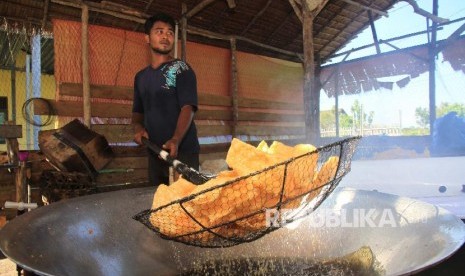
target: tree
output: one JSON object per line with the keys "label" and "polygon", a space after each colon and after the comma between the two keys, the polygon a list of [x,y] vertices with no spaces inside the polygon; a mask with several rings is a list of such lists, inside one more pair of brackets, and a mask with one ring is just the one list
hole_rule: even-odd
{"label": "tree", "polygon": [[419,107],[418,106],[415,110],[415,114],[416,120],[417,123],[420,127],[425,128],[429,126],[429,110],[425,108]]}
{"label": "tree", "polygon": [[[324,111],[320,112],[320,125],[321,129],[330,129],[335,128],[336,124],[335,107],[334,105],[329,111]],[[351,117],[351,116],[348,115],[341,109],[339,113],[339,127],[342,128],[349,128],[353,125],[353,121]]]}
{"label": "tree", "polygon": [[340,119],[339,117],[340,127],[345,128],[349,128],[353,125],[353,121],[351,117],[345,113],[340,113]]}
{"label": "tree", "polygon": [[323,129],[331,129],[335,127],[335,106],[333,106],[333,108],[331,110],[327,111],[321,111],[320,114],[320,128]]}
{"label": "tree", "polygon": [[437,113],[437,117],[441,117],[449,113],[450,112],[456,112],[458,116],[463,117],[465,117],[465,105],[463,104],[455,103],[451,104],[447,103],[443,103],[437,108],[436,115]]}
{"label": "tree", "polygon": [[[456,103],[450,104],[446,102],[445,103],[441,103],[441,105],[440,106],[436,108],[436,115],[438,118],[443,116],[450,112],[456,112],[458,116],[463,117],[465,117],[465,105],[463,104]],[[420,126],[425,128],[429,126],[429,109],[420,107],[417,107],[415,110],[416,121]]]}
{"label": "tree", "polygon": [[[353,127],[355,122],[355,126],[360,126],[360,115],[362,111],[362,107],[358,101],[356,100],[351,108],[352,114],[353,115],[349,115],[341,109],[339,112],[339,128],[349,128]],[[326,111],[320,111],[320,125],[321,129],[330,129],[335,128],[336,124],[336,118],[335,105],[330,110]],[[371,126],[373,119],[374,115],[374,111],[371,111],[368,116],[365,112],[363,116],[364,125]]]}
{"label": "tree", "polygon": [[360,101],[356,100],[355,100],[351,108],[351,109],[353,116],[353,122],[355,126],[365,125],[370,126],[372,125],[374,115],[374,111],[371,111],[368,116],[363,110],[363,105],[358,102]]}

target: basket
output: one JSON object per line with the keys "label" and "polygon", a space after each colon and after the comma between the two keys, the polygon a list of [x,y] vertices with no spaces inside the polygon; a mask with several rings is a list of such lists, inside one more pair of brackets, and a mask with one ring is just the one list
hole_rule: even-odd
{"label": "basket", "polygon": [[236,178],[198,193],[190,195],[155,209],[149,209],[136,214],[133,218],[142,223],[163,238],[194,246],[211,248],[228,247],[255,240],[313,212],[328,196],[350,170],[350,164],[356,148],[361,137],[352,137],[318,148],[313,151],[241,177]]}

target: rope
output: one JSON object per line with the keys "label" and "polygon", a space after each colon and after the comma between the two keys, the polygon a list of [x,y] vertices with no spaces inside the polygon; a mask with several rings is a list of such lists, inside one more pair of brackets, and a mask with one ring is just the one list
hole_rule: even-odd
{"label": "rope", "polygon": [[[22,113],[23,117],[27,123],[40,127],[46,126],[52,123],[54,118],[52,117],[57,114],[56,113],[51,103],[47,99],[43,98],[31,98],[27,100],[23,103],[22,109]],[[32,109],[34,100],[37,100],[43,102],[47,108],[47,111],[45,116],[47,116],[45,120],[42,122],[38,120],[34,120],[35,115],[33,115]]]}

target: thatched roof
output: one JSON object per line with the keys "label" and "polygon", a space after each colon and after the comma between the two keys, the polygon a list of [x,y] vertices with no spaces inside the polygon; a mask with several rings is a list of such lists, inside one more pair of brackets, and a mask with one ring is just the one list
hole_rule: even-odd
{"label": "thatched roof", "polygon": [[[97,1],[65,0],[1,0],[0,5],[0,19],[21,28],[25,27],[29,30],[34,28],[51,31],[51,18],[81,21],[81,3],[86,3],[89,8],[89,24],[100,25],[142,32],[142,21],[148,16],[158,11],[169,13],[179,20],[184,14],[187,18],[188,30],[187,40],[207,44],[230,48],[228,37],[237,37],[237,49],[240,51],[294,61],[302,61],[299,57],[303,52],[302,25],[295,7],[299,8],[302,0],[186,0],[182,1],[128,0]],[[357,35],[361,31],[370,26],[369,13],[375,21],[394,4],[397,0],[359,0],[355,1],[345,0],[306,0],[310,4],[325,4],[314,20],[314,54],[323,62]],[[186,13],[182,13],[182,3],[185,3]],[[2,47],[5,48],[6,39],[2,39]],[[2,55],[2,66],[6,66]],[[210,38],[198,33],[209,34]],[[6,54],[4,48],[0,53]]]}

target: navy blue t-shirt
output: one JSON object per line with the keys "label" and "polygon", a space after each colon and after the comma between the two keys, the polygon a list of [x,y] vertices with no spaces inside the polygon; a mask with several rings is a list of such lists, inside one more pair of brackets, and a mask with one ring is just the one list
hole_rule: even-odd
{"label": "navy blue t-shirt", "polygon": [[[180,60],[175,59],[171,61],[164,63],[155,69],[149,66],[138,72],[135,77],[134,88],[133,112],[144,114],[144,125],[148,132],[151,141],[155,143],[160,147],[173,136],[181,109],[184,105],[191,105],[196,112],[198,103],[197,94],[197,86],[195,73],[188,64]],[[199,153],[200,148],[197,136],[196,128],[193,121],[179,145],[178,152],[189,153]]]}

